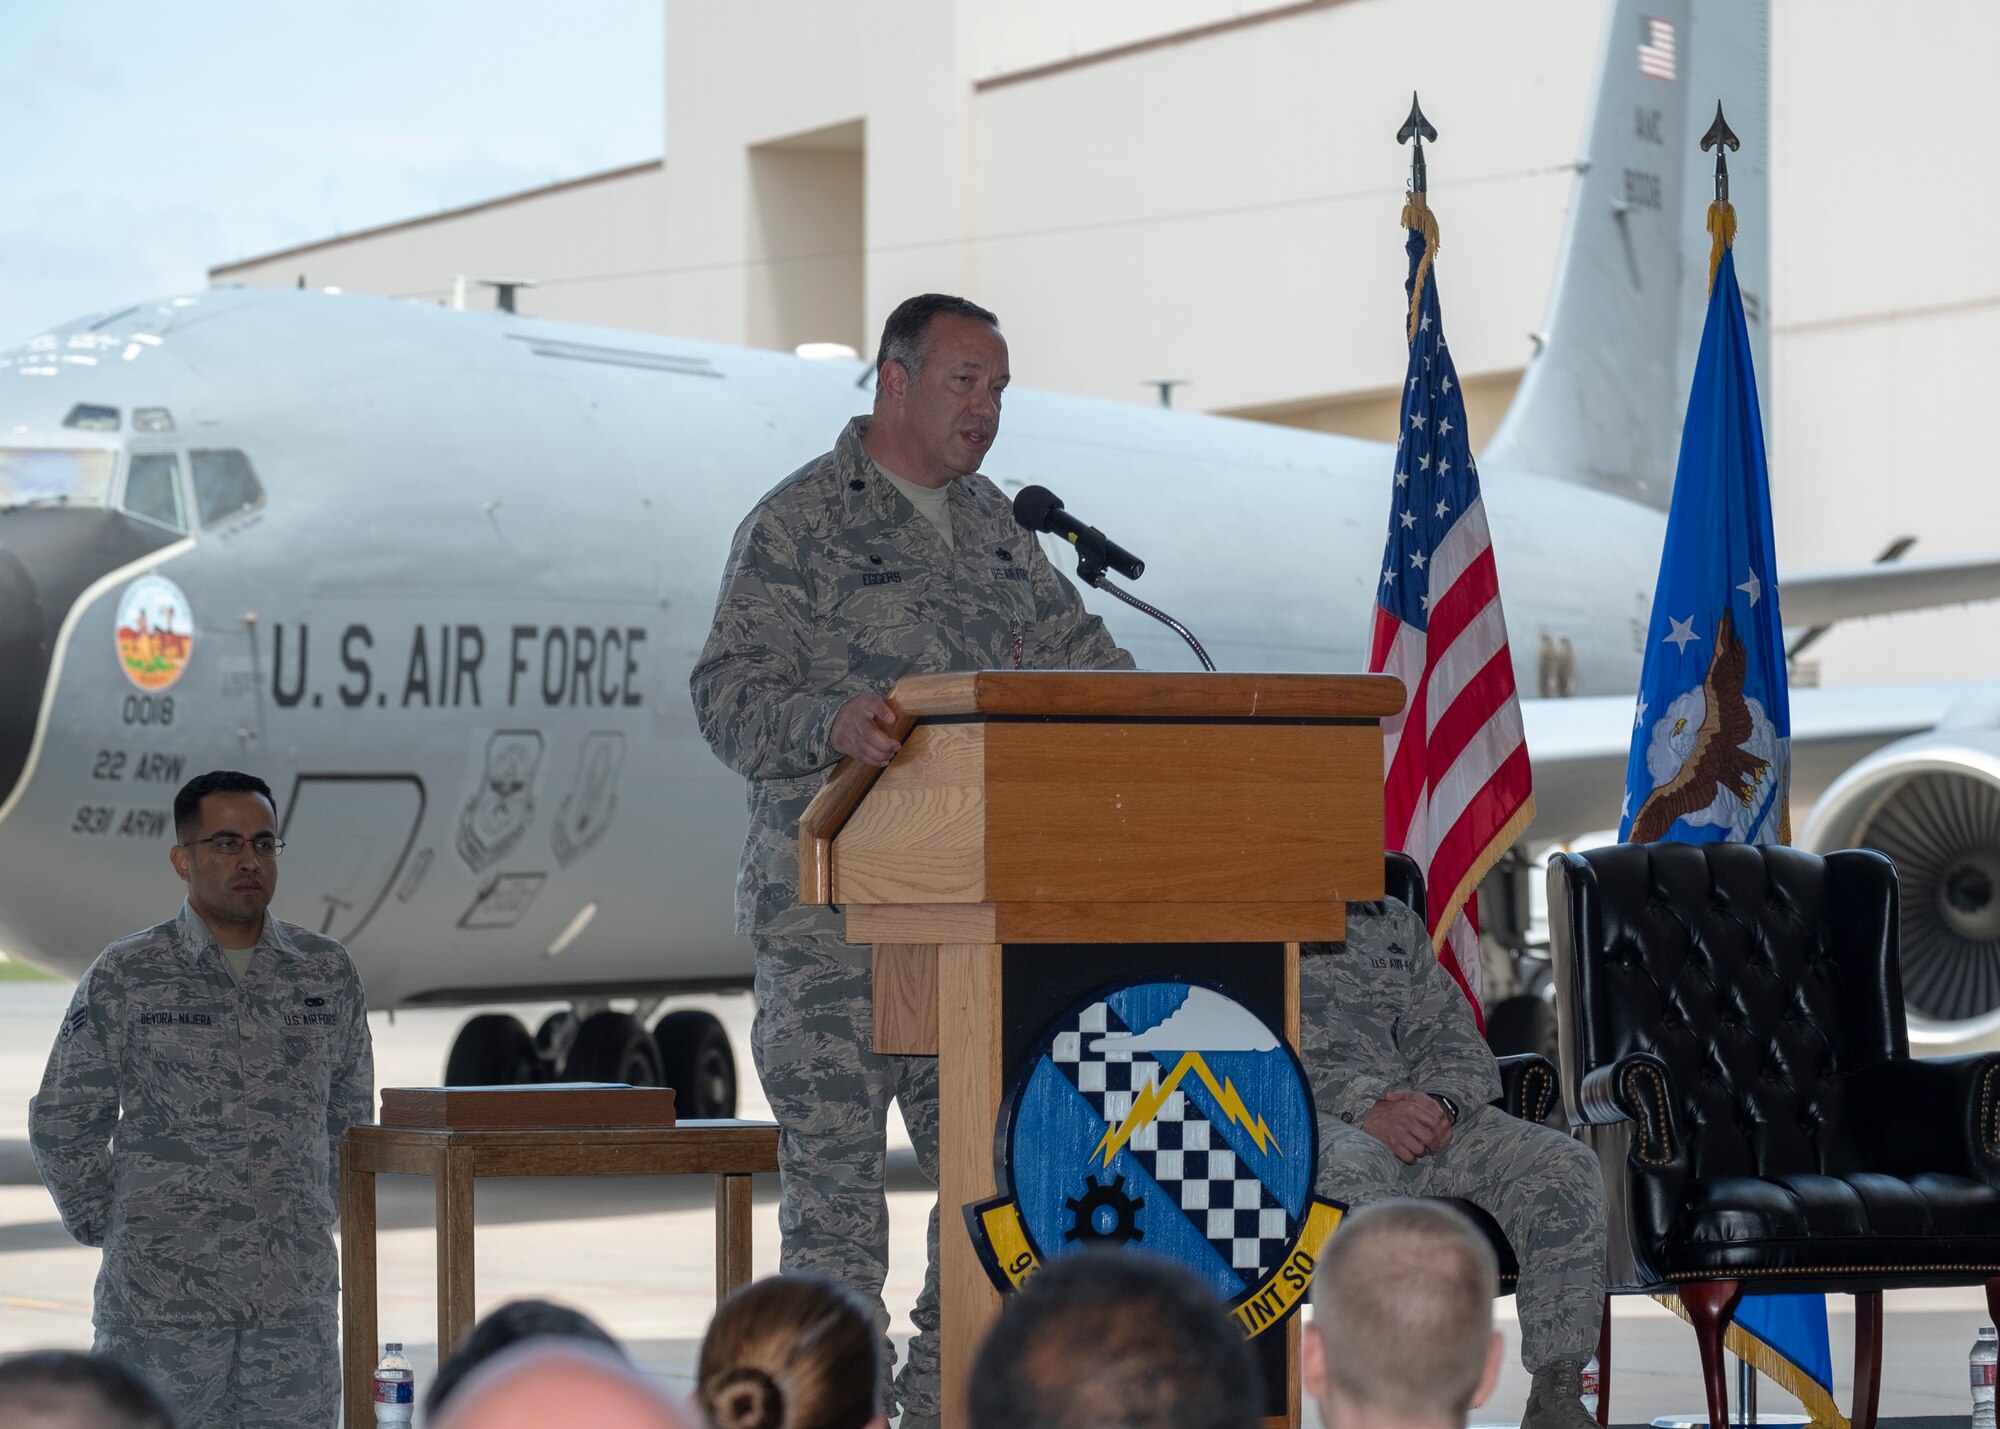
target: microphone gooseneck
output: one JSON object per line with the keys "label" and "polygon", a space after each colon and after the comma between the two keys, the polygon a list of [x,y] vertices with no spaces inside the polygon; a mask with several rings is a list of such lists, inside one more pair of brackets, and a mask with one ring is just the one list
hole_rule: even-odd
{"label": "microphone gooseneck", "polygon": [[1171,628],[1189,645],[1205,670],[1214,673],[1216,667],[1198,640],[1180,621],[1108,581],[1106,571],[1113,568],[1126,578],[1136,580],[1144,573],[1144,562],[1104,536],[1097,528],[1084,524],[1064,510],[1062,500],[1046,487],[1033,485],[1022,488],[1013,501],[1013,512],[1018,524],[1032,532],[1046,532],[1066,539],[1077,549],[1079,578]]}

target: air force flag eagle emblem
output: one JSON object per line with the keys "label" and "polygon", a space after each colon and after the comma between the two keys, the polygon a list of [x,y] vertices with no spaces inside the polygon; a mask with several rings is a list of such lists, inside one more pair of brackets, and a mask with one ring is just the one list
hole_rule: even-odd
{"label": "air force flag eagle emblem", "polygon": [[1138,1245],[1187,1265],[1224,1297],[1247,1338],[1282,1324],[1305,1298],[1319,1253],[1345,1208],[1314,1195],[1318,1135],[1309,1085],[1294,1051],[1251,1011],[1215,987],[1179,982],[1136,982],[1090,995],[1049,1024],[1017,1069],[996,1142],[998,1198],[965,1208],[966,1221],[990,1276],[1003,1291],[1019,1287],[1046,1259],[1093,1247]]}

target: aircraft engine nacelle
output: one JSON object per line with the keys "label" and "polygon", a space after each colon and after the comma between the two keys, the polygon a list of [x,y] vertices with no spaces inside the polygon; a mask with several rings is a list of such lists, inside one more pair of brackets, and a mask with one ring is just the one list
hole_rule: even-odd
{"label": "aircraft engine nacelle", "polygon": [[1942,729],[1900,740],[1857,762],[1826,789],[1796,843],[1815,853],[1862,847],[1878,850],[1894,860],[1900,884],[1902,980],[1911,1042],[1936,1046],[1987,1037],[2000,1030],[2000,730]]}

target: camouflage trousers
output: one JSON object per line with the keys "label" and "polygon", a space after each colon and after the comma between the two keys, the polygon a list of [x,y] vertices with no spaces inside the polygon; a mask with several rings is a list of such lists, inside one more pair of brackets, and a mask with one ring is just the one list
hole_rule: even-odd
{"label": "camouflage trousers", "polygon": [[170,1404],[180,1425],[205,1429],[335,1429],[339,1422],[341,1370],[337,1319],[332,1315],[263,1325],[182,1326],[155,1325],[142,1328],[99,1322],[93,1350],[114,1357],[143,1374]]}
{"label": "camouflage trousers", "polygon": [[1483,1106],[1466,1111],[1444,1151],[1407,1166],[1363,1129],[1321,1112],[1319,1193],[1354,1208],[1400,1196],[1458,1198],[1477,1204],[1501,1225],[1520,1265],[1516,1305],[1522,1333],[1521,1359],[1531,1373],[1563,1360],[1584,1362],[1596,1351],[1606,1285],[1605,1198],[1601,1171],[1593,1154],[1579,1142],[1549,1127],[1516,1119],[1499,1109]]}
{"label": "camouflage trousers", "polygon": [[898,1399],[910,1415],[935,1419],[939,1403],[938,1208],[929,1213],[927,1271],[913,1314],[917,1331],[901,1373],[889,1378],[895,1357],[881,1294],[887,1274],[889,1221],[885,1191],[887,1114],[892,1100],[899,1102],[922,1172],[935,1185],[938,1179],[938,1063],[935,1057],[880,1056],[873,1052],[872,950],[828,937],[776,941],[756,938],[755,1011],[752,1038],[755,1065],[779,1126],[781,1270],[815,1272],[846,1285],[874,1306],[880,1335],[883,1409],[893,1417]]}

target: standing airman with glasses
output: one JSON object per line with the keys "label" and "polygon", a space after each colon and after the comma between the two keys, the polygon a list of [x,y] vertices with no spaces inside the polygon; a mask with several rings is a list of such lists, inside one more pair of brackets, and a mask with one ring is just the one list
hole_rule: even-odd
{"label": "standing airman with glasses", "polygon": [[95,1347],[144,1372],[172,1400],[180,1423],[217,1429],[335,1425],[340,1394],[334,1230],[339,1143],[349,1125],[373,1119],[371,1036],[357,972],[341,944],[268,914],[282,850],[270,788],[255,776],[221,770],[194,778],[176,796],[172,866],[187,888],[178,916],[111,944],[80,980],[30,1110],[30,1140],[37,1165],[71,1235],[104,1251],[94,1302]]}

